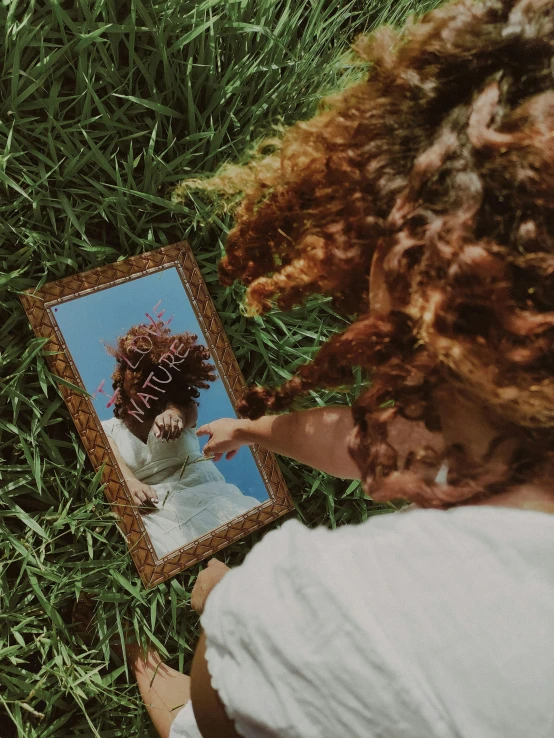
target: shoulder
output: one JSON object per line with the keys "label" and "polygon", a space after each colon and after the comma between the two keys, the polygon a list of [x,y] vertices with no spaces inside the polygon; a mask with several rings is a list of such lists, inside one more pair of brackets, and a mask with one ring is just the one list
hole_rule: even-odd
{"label": "shoulder", "polygon": [[114,417],[107,420],[101,421],[101,424],[107,436],[113,438],[114,434],[121,425],[121,421]]}
{"label": "shoulder", "polygon": [[[270,532],[248,553],[242,565],[233,569],[215,589],[207,603],[203,624],[209,637],[212,626],[217,630],[223,621],[238,623],[242,617],[246,625],[277,633],[289,639],[294,629],[301,640],[303,627],[309,628],[317,621],[326,633],[325,619],[350,620],[352,628],[370,628],[370,611],[376,615],[397,607],[396,593],[404,591],[404,601],[438,597],[441,591],[454,588],[454,580],[468,582],[484,575],[484,571],[500,573],[505,567],[504,555],[514,546],[517,537],[531,541],[531,528],[527,539],[520,516],[497,510],[477,508],[453,511],[427,510],[415,508],[404,512],[379,515],[363,523],[332,530],[322,527],[310,529],[295,520],[289,520],[278,529]],[[283,609],[289,613],[287,620],[282,620]],[[507,518],[514,519],[515,528],[511,527]],[[553,517],[548,530],[552,534]]]}
{"label": "shoulder", "polygon": [[101,421],[102,426],[106,432],[111,430],[120,422],[117,418],[113,417],[109,419]]}

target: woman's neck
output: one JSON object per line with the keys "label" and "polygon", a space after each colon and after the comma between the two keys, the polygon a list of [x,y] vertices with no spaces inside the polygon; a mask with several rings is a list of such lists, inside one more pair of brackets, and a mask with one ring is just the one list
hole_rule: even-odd
{"label": "woman's neck", "polygon": [[[516,428],[510,428],[509,424],[503,422],[490,411],[463,395],[456,388],[444,386],[435,392],[441,419],[443,438],[446,447],[454,445],[462,446],[469,462],[479,463],[485,460],[485,456],[489,454],[487,463],[509,464],[521,441],[521,432]],[[530,479],[520,484],[512,486],[504,491],[476,504],[483,505],[494,505],[543,511],[554,514],[554,483],[546,477],[539,479]],[[502,443],[493,444],[501,438]]]}
{"label": "woman's neck", "polygon": [[147,414],[146,414],[139,420],[128,414],[122,419],[125,425],[131,433],[144,443],[146,443],[148,438],[149,433],[152,427],[155,415]]}
{"label": "woman's neck", "polygon": [[509,507],[537,511],[554,514],[554,486],[545,480],[544,482],[527,483],[515,486],[509,489],[505,492],[499,493],[485,501],[476,503],[478,505],[488,505]]}

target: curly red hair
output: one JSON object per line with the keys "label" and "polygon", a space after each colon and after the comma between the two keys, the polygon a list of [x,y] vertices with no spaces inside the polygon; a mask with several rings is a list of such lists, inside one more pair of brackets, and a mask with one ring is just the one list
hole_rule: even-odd
{"label": "curly red hair", "polygon": [[[273,303],[286,310],[313,293],[331,295],[338,310],[357,316],[352,325],[323,346],[315,359],[279,389],[252,388],[241,407],[250,417],[288,408],[298,395],[316,387],[335,387],[352,383],[352,366],[363,366],[372,376],[372,387],[352,406],[357,429],[350,450],[361,470],[364,489],[378,501],[401,496],[428,507],[444,507],[481,500],[551,464],[554,442],[554,85],[553,81],[554,9],[550,0],[458,0],[409,23],[403,34],[386,27],[355,41],[354,51],[371,66],[367,79],[323,100],[317,116],[289,127],[268,157],[257,156],[245,167],[228,166],[210,181],[184,181],[176,197],[183,197],[191,186],[228,194],[243,193],[219,272],[224,285],[240,279],[248,286],[246,301],[251,313],[264,313]],[[519,451],[506,468],[468,467],[458,449],[449,449],[449,483],[441,486],[397,470],[397,454],[387,441],[387,426],[396,414],[438,425],[430,393],[448,378],[523,434]],[[381,255],[385,279],[395,310],[369,315],[369,271],[376,251]]]}
{"label": "curly red hair", "polygon": [[[209,363],[210,354],[206,347],[197,343],[198,336],[190,332],[175,334],[162,322],[158,322],[153,330],[146,331],[143,325],[132,326],[125,335],[119,337],[115,348],[107,346],[108,352],[116,358],[116,367],[112,375],[112,386],[117,393],[114,405],[114,416],[122,419],[126,417],[131,409],[131,401],[124,387],[124,380],[127,372],[132,372],[132,386],[134,390],[148,392],[153,390],[142,389],[145,382],[156,367],[163,367],[165,373],[171,374],[172,381],[163,384],[163,392],[151,406],[148,415],[155,415],[161,412],[169,403],[185,407],[196,401],[199,396],[199,389],[209,389],[209,382],[216,381],[215,366]],[[131,368],[125,356],[133,365],[137,364],[136,368]],[[172,353],[175,358],[172,362],[168,358]],[[177,355],[172,349],[177,349]]]}

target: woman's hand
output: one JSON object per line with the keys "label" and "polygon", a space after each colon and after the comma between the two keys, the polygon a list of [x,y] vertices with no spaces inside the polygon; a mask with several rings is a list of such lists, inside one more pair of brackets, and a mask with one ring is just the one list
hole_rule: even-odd
{"label": "woman's hand", "polygon": [[245,421],[238,419],[223,418],[201,426],[196,432],[196,436],[209,435],[210,437],[203,449],[204,456],[213,455],[213,460],[217,462],[225,455],[227,460],[233,458],[242,446],[251,444],[244,432]]}
{"label": "woman's hand", "polygon": [[198,576],[191,595],[191,606],[199,615],[203,612],[206,600],[212,590],[230,569],[222,562],[213,557],[208,563],[207,568],[200,572]]}
{"label": "woman's hand", "polygon": [[172,408],[167,408],[155,418],[153,425],[152,430],[156,438],[160,438],[167,441],[178,439],[183,432],[185,426],[180,413],[176,410]]}
{"label": "woman's hand", "polygon": [[134,477],[125,477],[132,501],[138,506],[146,506],[153,507],[158,501],[157,492],[151,487],[141,482]]}

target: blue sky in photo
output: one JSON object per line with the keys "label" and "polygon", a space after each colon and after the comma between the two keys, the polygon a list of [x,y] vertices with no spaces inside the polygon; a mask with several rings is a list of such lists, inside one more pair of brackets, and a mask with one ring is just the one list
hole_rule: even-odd
{"label": "blue sky in photo", "polygon": [[[156,312],[165,308],[164,321],[174,316],[170,326],[173,334],[189,331],[197,334],[200,343],[207,344],[176,267],[170,268],[70,300],[53,308],[53,313],[88,393],[94,394],[104,379],[104,391],[112,397],[111,375],[116,363],[107,352],[103,342],[115,346],[118,337],[125,334],[132,325],[143,323],[150,325],[146,312],[154,318],[153,307],[162,300]],[[222,459],[217,465],[229,483],[235,484],[245,494],[256,497],[260,502],[269,498],[250,450],[243,446],[232,460]],[[237,417],[222,381],[219,377],[207,390],[200,390],[198,426],[222,417]],[[111,408],[105,408],[109,398],[99,393],[93,403],[99,418],[104,421],[114,416]],[[208,437],[203,436],[199,439],[202,447]]]}

